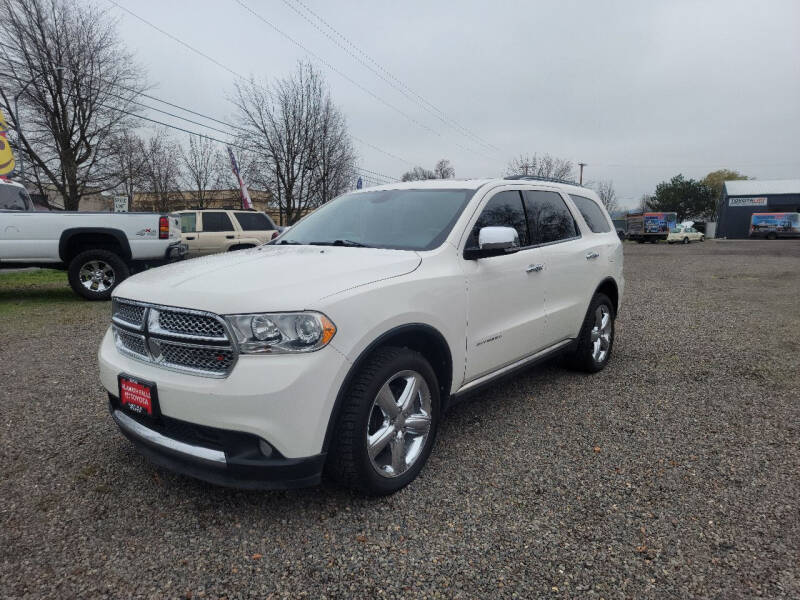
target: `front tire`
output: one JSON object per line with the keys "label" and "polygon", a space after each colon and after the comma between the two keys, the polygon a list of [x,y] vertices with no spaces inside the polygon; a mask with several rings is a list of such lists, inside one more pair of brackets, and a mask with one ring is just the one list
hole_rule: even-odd
{"label": "front tire", "polygon": [[613,348],[615,313],[611,300],[604,294],[598,293],[592,299],[579,334],[576,349],[567,358],[567,364],[571,368],[589,373],[599,372],[607,365]]}
{"label": "front tire", "polygon": [[440,412],[440,402],[438,382],[432,367],[422,355],[407,348],[385,347],[376,351],[359,370],[346,392],[326,465],[326,473],[342,485],[370,495],[384,495],[396,492],[414,480],[423,467],[431,451],[437,430]]}
{"label": "front tire", "polygon": [[82,252],[75,256],[69,264],[68,271],[68,281],[74,292],[88,300],[95,301],[109,300],[115,287],[130,275],[128,267],[118,255],[108,250],[95,249]]}
{"label": "front tire", "polygon": [[682,241],[683,244],[687,244],[689,243],[689,239],[688,237],[684,237]]}

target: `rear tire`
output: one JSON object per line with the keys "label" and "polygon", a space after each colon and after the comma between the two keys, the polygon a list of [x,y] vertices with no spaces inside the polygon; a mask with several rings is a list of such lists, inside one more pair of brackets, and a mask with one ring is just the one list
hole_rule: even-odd
{"label": "rear tire", "polygon": [[326,473],[339,484],[369,495],[386,495],[398,491],[416,478],[430,455],[437,431],[440,412],[439,386],[436,376],[428,361],[419,353],[406,348],[386,347],[377,350],[358,371],[346,392],[326,463]]}
{"label": "rear tire", "polygon": [[770,240],[774,240],[778,238],[777,237],[776,233],[772,232],[766,235],[766,239]]}
{"label": "rear tire", "polygon": [[[605,368],[611,356],[614,340],[615,311],[611,300],[604,294],[598,293],[592,299],[579,334],[576,349],[566,357],[567,366],[573,369],[589,373],[595,373]],[[605,316],[609,317],[607,325],[603,326]]]}
{"label": "rear tire", "polygon": [[95,249],[81,252],[70,261],[68,269],[68,281],[74,292],[90,301],[102,301],[110,299],[113,290],[125,279],[130,275],[129,268],[119,256],[111,251],[99,249]]}
{"label": "rear tire", "polygon": [[688,237],[684,237],[682,241],[683,244],[687,244],[689,243],[689,239]]}

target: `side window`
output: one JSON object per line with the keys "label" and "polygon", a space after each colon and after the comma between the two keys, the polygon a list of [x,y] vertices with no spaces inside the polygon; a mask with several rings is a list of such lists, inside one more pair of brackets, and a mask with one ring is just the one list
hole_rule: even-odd
{"label": "side window", "polygon": [[223,212],[204,212],[202,216],[203,230],[205,232],[224,232],[233,231],[233,226],[227,214]]}
{"label": "side window", "polygon": [[517,230],[521,247],[529,246],[529,240],[522,200],[519,191],[503,191],[492,197],[482,211],[470,234],[466,248],[478,248],[478,235],[481,228],[489,226],[501,226],[512,227]]}
{"label": "side window", "polygon": [[606,218],[602,210],[596,202],[586,197],[575,195],[570,195],[570,197],[580,212],[592,232],[597,233],[604,233],[610,231],[610,227]]}
{"label": "side window", "polygon": [[191,212],[193,213],[181,213],[181,233],[192,233],[196,232],[196,227],[197,213]]}
{"label": "side window", "polygon": [[579,236],[572,214],[558,193],[549,191],[524,191],[525,207],[527,213],[531,239],[533,244],[550,243]]}
{"label": "side window", "polygon": [[28,209],[27,192],[20,188],[10,185],[0,184],[0,210],[26,211]]}
{"label": "side window", "polygon": [[235,217],[243,231],[264,231],[277,229],[266,214],[258,212],[235,212]]}

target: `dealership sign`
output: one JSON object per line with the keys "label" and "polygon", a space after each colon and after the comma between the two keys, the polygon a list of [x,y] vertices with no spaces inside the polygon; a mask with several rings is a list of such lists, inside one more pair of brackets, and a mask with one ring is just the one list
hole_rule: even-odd
{"label": "dealership sign", "polygon": [[767,197],[730,197],[728,203],[730,207],[764,206],[767,206]]}

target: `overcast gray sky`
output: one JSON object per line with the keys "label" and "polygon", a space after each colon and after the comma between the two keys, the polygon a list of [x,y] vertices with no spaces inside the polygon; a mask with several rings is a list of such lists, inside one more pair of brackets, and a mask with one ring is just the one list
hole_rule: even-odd
{"label": "overcast gray sky", "polygon": [[[354,136],[409,162],[431,168],[439,158],[451,159],[458,177],[498,176],[515,154],[538,152],[588,163],[585,179],[612,179],[623,203],[633,204],[638,197],[679,172],[697,179],[717,168],[733,168],[760,179],[800,178],[800,1],[550,1],[546,2],[428,1],[325,2],[318,0],[240,0],[326,62],[327,66],[253,16],[235,0],[115,0],[121,4],[241,74],[267,80],[287,75],[302,58],[319,66],[327,78],[334,101],[344,110]],[[111,13],[119,17],[121,35],[146,69],[156,96],[220,118],[230,118],[233,75],[108,3]],[[444,113],[447,124],[378,78],[292,9],[308,7],[400,82]],[[361,167],[396,177],[411,166],[357,141]],[[310,15],[310,20],[344,46],[348,44]],[[371,94],[402,111],[408,118],[391,109]],[[473,134],[496,148],[479,144]]]}

